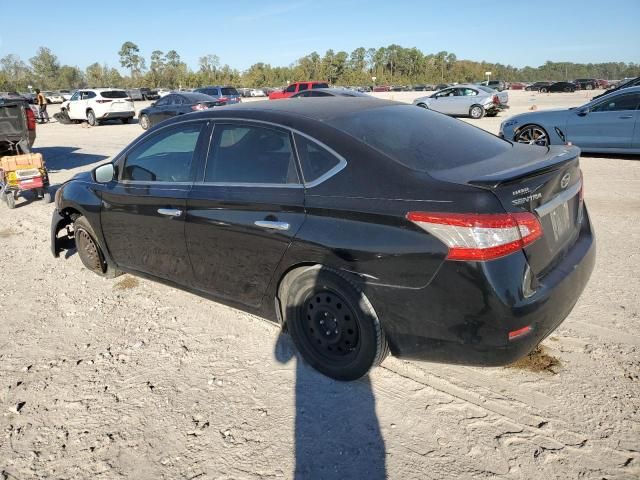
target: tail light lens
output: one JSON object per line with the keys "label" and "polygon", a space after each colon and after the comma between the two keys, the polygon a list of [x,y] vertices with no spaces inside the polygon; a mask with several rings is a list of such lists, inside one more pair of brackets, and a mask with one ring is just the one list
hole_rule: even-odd
{"label": "tail light lens", "polygon": [[542,227],[537,217],[533,214],[528,212],[496,214],[468,214],[413,212],[409,212],[406,218],[443,242],[449,249],[447,259],[461,261],[485,261],[499,258],[520,250],[535,241],[543,235]]}
{"label": "tail light lens", "polygon": [[205,110],[208,108],[207,105],[203,104],[195,104],[197,105],[192,105],[191,108],[194,111],[198,111]]}
{"label": "tail light lens", "polygon": [[497,95],[493,95],[493,103],[496,105],[500,104],[500,101],[498,96]]}
{"label": "tail light lens", "polygon": [[32,131],[36,129],[36,120],[35,115],[32,109],[30,107],[25,109],[27,120],[27,126],[28,130]]}
{"label": "tail light lens", "polygon": [[219,96],[218,101],[224,103],[228,102],[228,98],[226,97],[220,97]]}
{"label": "tail light lens", "polygon": [[111,102],[113,100],[107,99],[99,99],[95,101],[97,102],[96,103],[102,104]]}

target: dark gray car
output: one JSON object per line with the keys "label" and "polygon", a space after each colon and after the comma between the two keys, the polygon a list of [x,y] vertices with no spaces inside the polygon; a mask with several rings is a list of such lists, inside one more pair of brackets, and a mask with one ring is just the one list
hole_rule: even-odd
{"label": "dark gray car", "polygon": [[221,105],[227,105],[239,103],[241,102],[241,96],[237,89],[231,86],[208,86],[195,89],[192,91],[205,94],[215,98],[220,101]]}

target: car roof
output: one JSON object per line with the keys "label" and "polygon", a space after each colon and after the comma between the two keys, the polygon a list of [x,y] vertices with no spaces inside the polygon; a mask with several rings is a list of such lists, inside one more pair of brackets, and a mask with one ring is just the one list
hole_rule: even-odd
{"label": "car roof", "polygon": [[302,101],[291,99],[283,99],[270,101],[252,102],[221,107],[192,114],[208,118],[223,117],[227,115],[242,118],[244,113],[250,114],[259,113],[266,114],[271,113],[280,117],[284,116],[292,118],[303,117],[323,122],[342,117],[359,112],[387,106],[400,105],[408,105],[404,103],[378,99],[374,97],[346,97],[318,98],[311,97]]}
{"label": "car roof", "polygon": [[204,93],[198,92],[171,92],[169,96],[172,95],[181,96],[191,100],[196,100],[196,101],[200,100],[205,101],[216,101],[216,99]]}

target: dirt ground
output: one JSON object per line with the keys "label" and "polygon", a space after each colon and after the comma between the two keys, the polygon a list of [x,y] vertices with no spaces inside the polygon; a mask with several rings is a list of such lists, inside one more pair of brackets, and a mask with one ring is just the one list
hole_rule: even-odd
{"label": "dirt ground", "polygon": [[[0,414],[0,479],[287,479],[441,479],[445,478],[566,479],[638,479],[640,468],[640,158],[582,156],[587,201],[598,238],[598,262],[587,289],[568,319],[528,358],[508,368],[472,368],[388,359],[364,380],[341,384],[323,377],[298,360],[288,338],[273,324],[193,295],[129,275],[108,281],[85,270],[76,255],[55,260],[49,252],[49,225],[53,205],[23,201],[13,212],[0,205]],[[109,158],[142,132],[139,125],[110,124],[93,128],[53,123],[39,127],[36,148],[45,154],[54,185]],[[587,102],[585,93],[547,95],[527,92],[510,92],[512,109],[505,115],[472,122],[495,133],[502,119],[533,107],[574,106]],[[380,95],[407,102],[422,93],[388,93]]]}

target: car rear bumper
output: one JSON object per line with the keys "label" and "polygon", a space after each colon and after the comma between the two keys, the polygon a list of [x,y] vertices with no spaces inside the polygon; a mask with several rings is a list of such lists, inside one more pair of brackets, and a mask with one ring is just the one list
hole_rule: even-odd
{"label": "car rear bumper", "polygon": [[131,111],[127,111],[123,112],[108,112],[104,113],[102,117],[100,117],[100,119],[104,119],[125,118],[133,118],[135,115],[135,113]]}
{"label": "car rear bumper", "polygon": [[[522,280],[528,264],[523,252],[489,262],[471,263],[445,261],[429,285],[415,290],[384,287],[371,287],[366,289],[376,310],[381,317],[392,352],[395,356],[422,360],[483,366],[496,366],[508,364],[528,354],[568,316],[588,282],[595,263],[595,241],[586,208],[581,232],[575,244],[557,266],[542,278],[534,294],[526,299],[523,293]],[[530,326],[530,332],[509,341],[509,333]]]}

